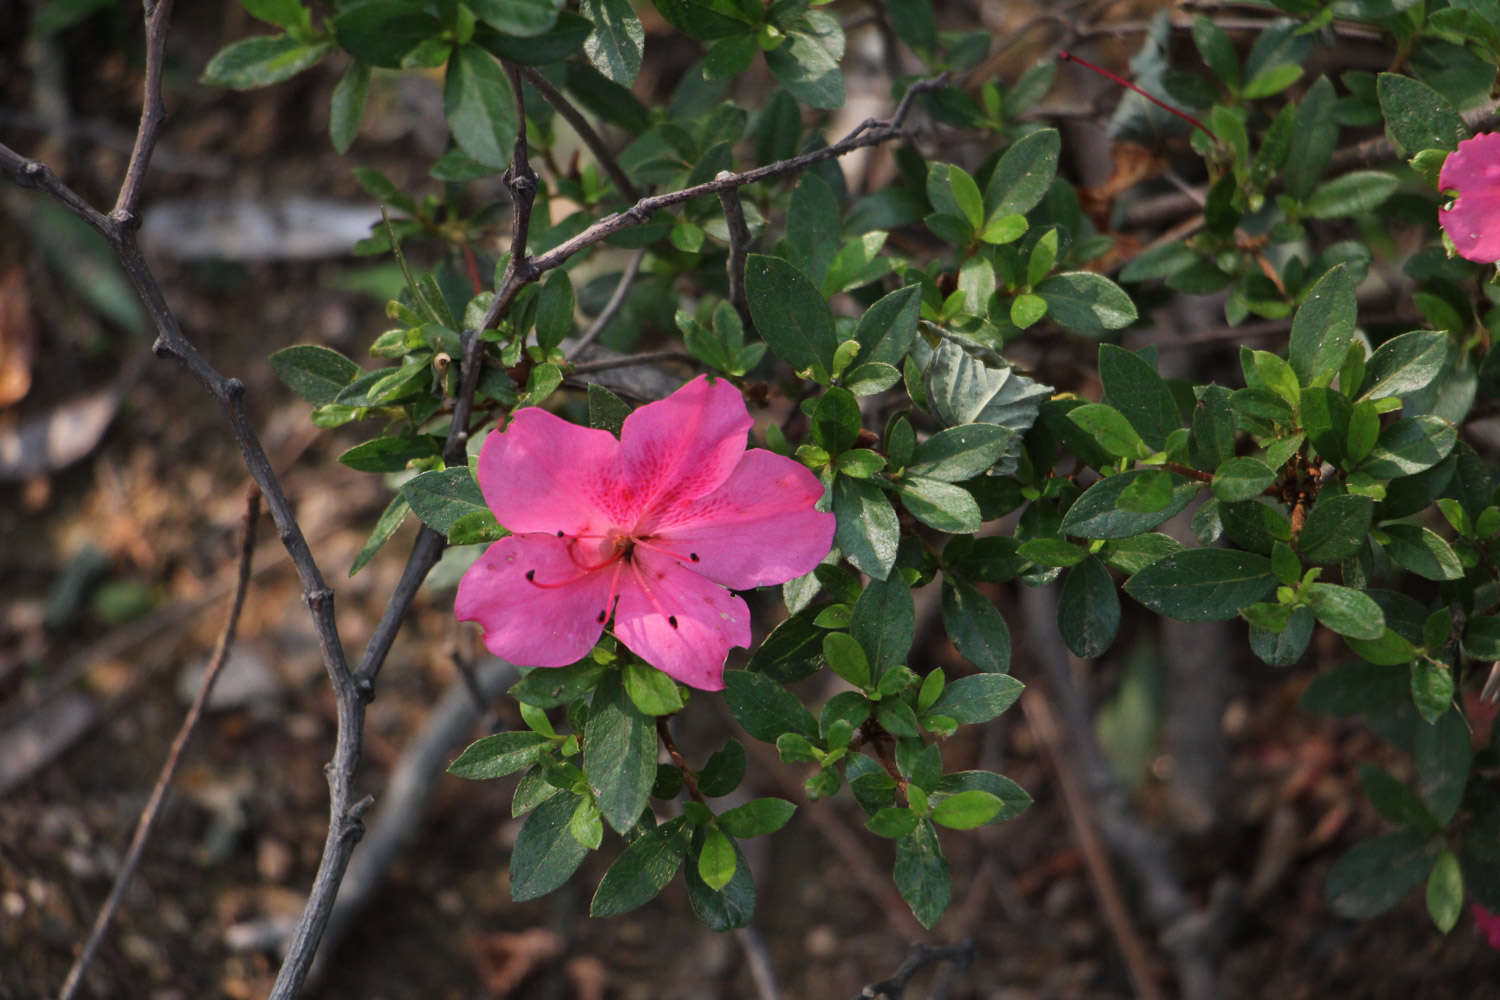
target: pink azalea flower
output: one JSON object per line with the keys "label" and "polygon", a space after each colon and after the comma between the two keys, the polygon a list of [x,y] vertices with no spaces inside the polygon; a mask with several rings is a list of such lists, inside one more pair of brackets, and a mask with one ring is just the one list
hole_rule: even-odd
{"label": "pink azalea flower", "polygon": [[1460,256],[1475,262],[1490,263],[1500,261],[1500,133],[1484,133],[1459,143],[1456,150],[1446,158],[1439,174],[1439,188],[1444,191],[1455,190],[1458,194],[1450,207],[1439,210],[1440,222]]}
{"label": "pink azalea flower", "polygon": [[553,667],[576,662],[591,650],[612,615],[614,634],[634,653],[679,681],[703,690],[721,690],[723,666],[730,646],[749,646],[751,635],[747,604],[729,591],[780,583],[811,571],[830,550],[836,519],[813,508],[824,491],[817,477],[797,462],[764,450],[745,450],[751,420],[741,395],[729,382],[698,377],[663,400],[644,405],[626,417],[619,440],[606,431],[584,428],[537,408],[525,408],[484,442],[476,476],[487,503],[512,535],[495,542],[463,576],[454,605],[459,620],[480,622],[490,651],[517,664]]}
{"label": "pink azalea flower", "polygon": [[1478,927],[1486,937],[1491,948],[1500,949],[1500,915],[1492,913],[1479,904],[1471,904],[1471,913]]}

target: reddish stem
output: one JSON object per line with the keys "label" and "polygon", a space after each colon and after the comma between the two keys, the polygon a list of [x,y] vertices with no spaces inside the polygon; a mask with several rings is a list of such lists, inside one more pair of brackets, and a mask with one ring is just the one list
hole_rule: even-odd
{"label": "reddish stem", "polygon": [[1065,50],[1059,50],[1057,55],[1060,60],[1075,62],[1138,94],[1154,104],[1201,130],[1216,142],[1218,141],[1217,135],[1197,119],[1165,103],[1131,82],[1110,71],[1092,63]]}
{"label": "reddish stem", "polygon": [[470,245],[464,241],[462,248],[469,277],[476,295],[484,290],[477,264],[477,259]]}

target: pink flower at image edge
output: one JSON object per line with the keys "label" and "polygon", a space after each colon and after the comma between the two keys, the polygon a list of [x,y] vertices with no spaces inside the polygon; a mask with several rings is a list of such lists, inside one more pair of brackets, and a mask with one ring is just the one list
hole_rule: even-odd
{"label": "pink flower at image edge", "polygon": [[829,553],[835,528],[834,515],[813,509],[824,490],[816,475],[793,460],[762,450],[745,450],[751,420],[741,395],[729,382],[698,377],[664,399],[642,406],[625,419],[619,440],[607,431],[579,427],[537,407],[518,410],[504,430],[490,433],[482,448],[476,476],[488,506],[511,535],[494,543],[462,577],[454,604],[457,619],[481,623],[489,651],[518,665],[552,667],[574,663],[593,649],[610,617],[616,637],[642,659],[683,683],[705,690],[720,690],[728,650],[751,642],[748,606],[729,591],[778,584],[810,572]]}
{"label": "pink flower at image edge", "polygon": [[1500,950],[1500,915],[1492,913],[1484,907],[1476,903],[1471,905],[1471,913],[1479,929],[1485,936],[1490,947]]}
{"label": "pink flower at image edge", "polygon": [[1459,143],[1455,151],[1446,158],[1439,174],[1439,188],[1443,191],[1456,191],[1457,195],[1450,208],[1440,209],[1439,220],[1460,256],[1475,262],[1490,263],[1500,261],[1500,133],[1484,133]]}

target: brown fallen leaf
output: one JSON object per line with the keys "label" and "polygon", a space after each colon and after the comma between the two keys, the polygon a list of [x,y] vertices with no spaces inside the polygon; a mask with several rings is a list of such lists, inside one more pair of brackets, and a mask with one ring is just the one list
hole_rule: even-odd
{"label": "brown fallen leaf", "polygon": [[531,928],[517,933],[500,932],[472,936],[469,940],[469,948],[475,959],[477,971],[488,992],[497,997],[507,997],[530,974],[562,953],[563,942],[560,936],[543,928]]}
{"label": "brown fallen leaf", "polygon": [[118,410],[121,392],[117,384],[70,400],[41,415],[8,427],[0,427],[0,482],[22,482],[69,465],[88,454],[99,442]]}
{"label": "brown fallen leaf", "polygon": [[37,338],[37,331],[31,316],[30,297],[24,269],[18,265],[10,269],[0,280],[0,408],[12,405],[26,396],[31,386]]}

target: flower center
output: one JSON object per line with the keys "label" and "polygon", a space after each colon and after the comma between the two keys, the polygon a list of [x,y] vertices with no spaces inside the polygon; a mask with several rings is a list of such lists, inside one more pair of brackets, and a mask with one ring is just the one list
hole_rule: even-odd
{"label": "flower center", "polygon": [[576,573],[563,579],[552,581],[537,580],[535,568],[528,570],[525,575],[528,582],[541,589],[557,589],[573,584],[588,576],[613,566],[606,605],[598,614],[596,620],[601,625],[606,623],[618,604],[620,575],[623,568],[628,565],[639,587],[655,611],[668,621],[673,629],[679,628],[677,618],[664,609],[634,556],[638,548],[660,553],[681,563],[699,563],[701,557],[695,552],[681,554],[657,544],[653,535],[641,536],[613,529],[603,534],[585,533],[569,537],[559,530],[556,537],[565,539],[569,558],[577,569]]}

